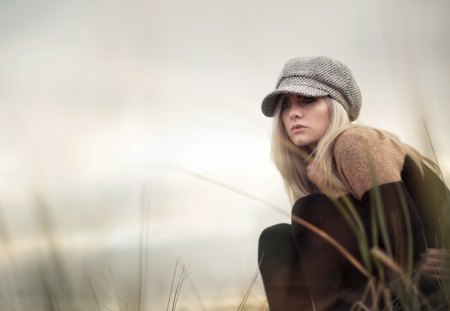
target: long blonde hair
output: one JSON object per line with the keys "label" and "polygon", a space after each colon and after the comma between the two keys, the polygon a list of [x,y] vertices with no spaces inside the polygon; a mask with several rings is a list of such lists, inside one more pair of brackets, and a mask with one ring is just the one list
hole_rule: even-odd
{"label": "long blonde hair", "polygon": [[[333,193],[344,193],[349,192],[345,185],[339,178],[335,167],[333,155],[333,149],[335,138],[345,130],[351,127],[365,127],[365,126],[351,124],[347,113],[344,107],[338,102],[330,97],[324,97],[328,104],[330,117],[330,122],[325,133],[319,141],[316,148],[312,151],[308,146],[302,147],[296,146],[289,138],[286,132],[281,119],[281,106],[280,101],[277,105],[273,121],[271,153],[273,161],[281,174],[283,178],[285,188],[289,197],[292,202],[306,195],[323,191]],[[399,149],[409,155],[421,170],[422,168],[421,163],[425,159],[428,165],[434,168],[432,161],[424,157],[414,148],[400,141],[398,137],[391,133],[377,129],[383,136],[388,137],[394,142]],[[321,187],[321,191],[310,181],[307,175],[307,166],[314,159],[315,169],[324,176],[324,181]]]}

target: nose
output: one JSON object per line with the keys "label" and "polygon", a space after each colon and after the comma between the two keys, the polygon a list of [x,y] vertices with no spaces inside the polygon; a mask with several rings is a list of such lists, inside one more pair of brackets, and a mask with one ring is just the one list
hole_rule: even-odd
{"label": "nose", "polygon": [[294,102],[291,106],[290,109],[289,113],[289,117],[292,119],[299,118],[303,117],[303,109],[298,104]]}

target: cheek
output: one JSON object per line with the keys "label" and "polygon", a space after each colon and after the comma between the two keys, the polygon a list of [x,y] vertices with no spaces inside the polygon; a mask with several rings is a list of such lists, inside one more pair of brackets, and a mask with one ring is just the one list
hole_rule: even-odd
{"label": "cheek", "polygon": [[315,118],[316,123],[318,132],[322,135],[325,133],[328,128],[330,120],[328,105],[324,104],[325,105],[320,106],[320,109],[316,111]]}
{"label": "cheek", "polygon": [[330,121],[330,117],[327,110],[322,116],[321,119],[322,121],[321,126],[321,130],[323,134],[327,131]]}
{"label": "cheek", "polygon": [[287,131],[288,126],[289,126],[287,114],[286,113],[282,113],[280,118],[283,125],[283,128]]}

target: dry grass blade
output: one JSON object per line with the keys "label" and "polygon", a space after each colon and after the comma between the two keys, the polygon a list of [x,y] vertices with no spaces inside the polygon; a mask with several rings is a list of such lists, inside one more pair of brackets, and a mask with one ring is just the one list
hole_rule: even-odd
{"label": "dry grass blade", "polygon": [[181,172],[210,183],[215,185],[229,190],[256,201],[258,201],[268,206],[284,215],[290,215],[285,210],[271,203],[251,194],[245,192],[241,190],[216,180],[207,177],[197,173],[192,172],[188,170],[172,166],[164,165],[161,166],[164,167]]}
{"label": "dry grass blade", "polygon": [[400,276],[402,277],[406,275],[406,274],[401,267],[397,264],[393,258],[380,249],[378,248],[374,248],[371,250],[371,254],[379,259],[389,268]]}
{"label": "dry grass blade", "polygon": [[357,303],[356,301],[352,307],[351,311],[365,310],[366,311],[374,311],[372,310],[371,310],[361,302],[359,301],[357,301]]}
{"label": "dry grass blade", "polygon": [[205,311],[206,309],[200,296],[198,292],[191,279],[192,278],[188,278],[188,282],[197,300],[198,301],[201,308],[201,310]]}
{"label": "dry grass blade", "polygon": [[367,152],[366,156],[368,160],[372,180],[373,192],[375,199],[375,203],[377,220],[376,225],[378,225],[380,234],[387,251],[389,255],[393,255],[391,244],[389,237],[388,231],[388,227],[386,223],[386,219],[384,211],[382,196],[380,190],[378,186],[379,185],[376,174],[375,165],[372,156]]}
{"label": "dry grass blade", "polygon": [[376,311],[378,309],[376,301],[377,303],[378,299],[378,293],[379,291],[377,290],[378,284],[374,284],[374,286],[370,287],[370,291],[372,302],[376,307],[375,306]]}
{"label": "dry grass blade", "polygon": [[363,225],[361,220],[355,208],[355,207],[347,196],[342,197],[344,204],[343,204],[337,200],[332,201],[341,214],[348,223],[356,238],[363,263],[364,263],[370,273],[372,270],[372,264],[370,259],[368,239]]}
{"label": "dry grass blade", "polygon": [[434,147],[433,143],[432,143],[428,128],[427,123],[426,125],[425,119],[422,119],[429,143],[432,150],[433,155],[435,163],[437,164],[436,167],[440,175],[441,179],[445,182],[445,179],[440,166],[436,153]]}
{"label": "dry grass blade", "polygon": [[406,261],[407,265],[407,271],[408,275],[412,275],[413,269],[414,260],[413,259],[413,247],[414,249],[413,240],[413,233],[411,223],[409,220],[411,219],[410,216],[404,192],[400,189],[400,185],[396,184],[396,188],[398,196],[400,200],[402,210],[404,219],[405,219],[406,231],[407,244],[406,245],[407,257]]}
{"label": "dry grass blade", "polygon": [[177,287],[176,287],[172,304],[172,311],[175,311],[176,309],[176,305],[178,301],[179,295],[180,294],[183,282],[189,277],[186,267],[182,266],[180,276],[177,283]]}
{"label": "dry grass blade", "polygon": [[364,305],[363,301],[366,301],[369,294],[375,283],[373,278],[370,278],[367,283],[362,295],[360,301],[355,302],[355,303],[350,310],[350,311],[354,311],[357,310],[357,307],[365,306]]}
{"label": "dry grass blade", "polygon": [[264,253],[263,253],[257,269],[255,272],[250,285],[249,286],[243,299],[238,307],[237,311],[242,311],[248,298],[255,283],[259,274],[259,268],[261,264],[262,260],[264,256]]}
{"label": "dry grass blade", "polygon": [[170,303],[172,296],[173,288],[177,270],[179,259],[177,259],[176,262],[172,278],[170,290],[169,295],[166,311],[170,310],[169,309]]}
{"label": "dry grass blade", "polygon": [[[421,305],[427,309],[425,310],[433,310],[426,298],[421,294],[417,287],[412,281],[408,274],[404,271],[394,259],[380,249],[374,247],[371,251],[372,255],[377,258],[382,262],[392,271],[396,273],[399,277],[399,279],[404,286],[399,289],[402,291],[409,291],[409,294],[406,295],[409,300],[416,300],[420,301]],[[417,304],[413,303],[413,307],[417,307]],[[403,305],[406,303],[402,302],[401,304]],[[401,295],[399,298],[402,299]]]}
{"label": "dry grass blade", "polygon": [[147,244],[149,228],[148,218],[149,216],[149,209],[147,188],[145,184],[144,184],[142,192],[141,201],[141,219],[140,236],[139,259],[139,278],[138,301],[138,311],[145,311],[145,296],[147,285],[146,283],[147,279],[147,269],[148,257]]}
{"label": "dry grass blade", "polygon": [[387,311],[394,311],[393,300],[391,291],[387,288],[386,287],[383,291],[383,296]]}

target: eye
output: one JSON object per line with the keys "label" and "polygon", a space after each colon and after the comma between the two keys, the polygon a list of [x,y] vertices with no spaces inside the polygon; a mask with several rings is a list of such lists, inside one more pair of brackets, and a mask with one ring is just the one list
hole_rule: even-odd
{"label": "eye", "polygon": [[282,100],[281,105],[281,109],[282,111],[290,106],[290,103],[289,98],[285,97]]}
{"label": "eye", "polygon": [[302,99],[302,103],[305,104],[313,103],[317,100],[316,99],[315,97],[308,97],[304,96]]}

